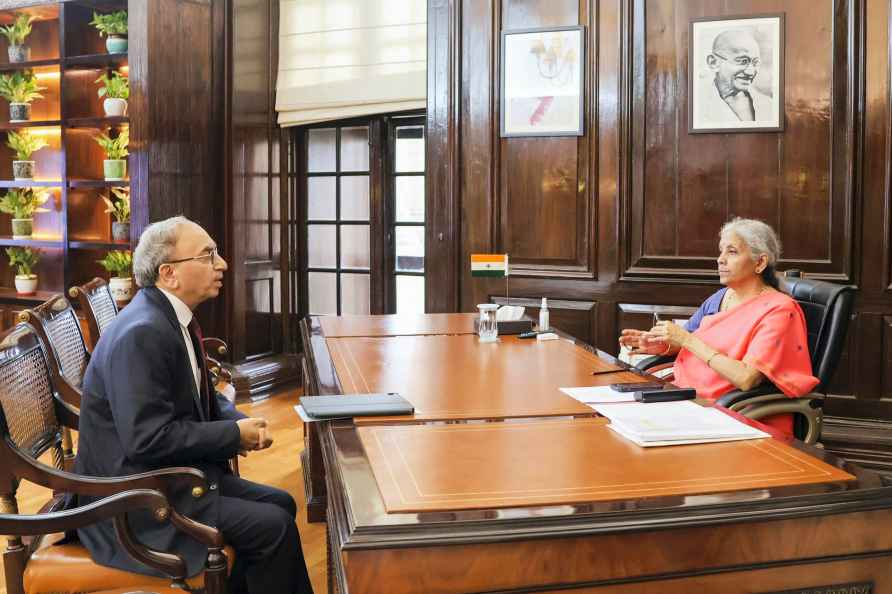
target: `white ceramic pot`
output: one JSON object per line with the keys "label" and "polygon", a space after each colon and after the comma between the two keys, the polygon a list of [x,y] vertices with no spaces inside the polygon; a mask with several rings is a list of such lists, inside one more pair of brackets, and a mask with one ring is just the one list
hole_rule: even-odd
{"label": "white ceramic pot", "polygon": [[35,273],[30,275],[16,275],[14,281],[17,293],[23,295],[32,295],[36,293],[38,281],[38,277]]}
{"label": "white ceramic pot", "polygon": [[35,161],[31,160],[24,161],[14,160],[12,161],[13,176],[14,180],[34,180]]}
{"label": "white ceramic pot", "polygon": [[103,103],[103,106],[106,116],[111,117],[126,116],[127,106],[127,102],[125,99],[117,98],[106,98]]}
{"label": "white ceramic pot", "polygon": [[133,294],[132,287],[132,278],[128,277],[127,278],[111,277],[109,284],[109,288],[114,299],[121,302],[128,301],[132,298]]}

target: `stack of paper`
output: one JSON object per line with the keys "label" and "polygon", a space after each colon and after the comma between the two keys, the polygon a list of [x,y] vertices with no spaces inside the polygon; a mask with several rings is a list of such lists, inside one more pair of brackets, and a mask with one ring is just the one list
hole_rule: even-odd
{"label": "stack of paper", "polygon": [[614,390],[609,386],[592,386],[588,387],[570,387],[560,388],[560,391],[585,404],[613,403],[628,402],[634,402],[634,392],[621,392]]}
{"label": "stack of paper", "polygon": [[609,427],[627,439],[643,447],[727,441],[771,437],[768,434],[743,423],[716,409],[704,407],[689,401],[665,402],[666,403],[596,404],[591,407],[611,421]]}

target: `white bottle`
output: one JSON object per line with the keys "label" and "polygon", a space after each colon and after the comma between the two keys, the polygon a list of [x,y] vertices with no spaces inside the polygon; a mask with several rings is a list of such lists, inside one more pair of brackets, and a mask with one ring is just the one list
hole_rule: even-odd
{"label": "white bottle", "polygon": [[542,297],[539,314],[538,328],[538,332],[547,332],[549,329],[549,312],[547,306],[547,298]]}

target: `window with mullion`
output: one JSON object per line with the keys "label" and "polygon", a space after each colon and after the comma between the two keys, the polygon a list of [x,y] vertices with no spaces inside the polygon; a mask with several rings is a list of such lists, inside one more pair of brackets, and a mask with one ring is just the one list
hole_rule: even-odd
{"label": "window with mullion", "polygon": [[370,313],[370,185],[369,125],[364,124],[310,128],[305,131],[306,155],[306,265],[307,314],[366,314]]}
{"label": "window with mullion", "polygon": [[389,311],[397,313],[423,313],[425,300],[424,286],[425,266],[424,260],[425,218],[425,130],[423,116],[391,118],[388,137],[390,160],[389,185],[391,195],[388,201],[391,215],[389,223],[393,249],[390,259],[392,280]]}

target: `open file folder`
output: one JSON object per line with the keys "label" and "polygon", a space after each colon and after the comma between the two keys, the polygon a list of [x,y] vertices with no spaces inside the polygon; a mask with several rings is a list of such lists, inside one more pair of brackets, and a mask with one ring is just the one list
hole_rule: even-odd
{"label": "open file folder", "polygon": [[689,401],[649,403],[597,404],[591,407],[611,421],[609,427],[627,439],[643,447],[689,444],[764,438],[770,435],[735,419],[714,408],[707,408]]}

